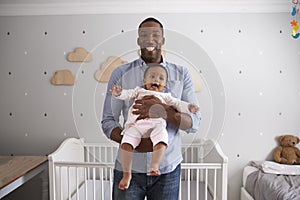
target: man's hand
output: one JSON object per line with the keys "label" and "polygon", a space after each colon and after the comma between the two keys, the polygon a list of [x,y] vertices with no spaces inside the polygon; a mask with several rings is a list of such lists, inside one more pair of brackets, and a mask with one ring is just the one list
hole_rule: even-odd
{"label": "man's hand", "polygon": [[189,114],[183,113],[178,112],[174,107],[166,104],[164,104],[156,97],[152,95],[148,95],[139,100],[136,100],[134,105],[133,106],[134,109],[133,114],[139,115],[137,119],[137,120],[149,118],[158,118],[160,117],[164,119],[168,122],[181,129],[184,130],[188,129],[192,127],[192,120]]}
{"label": "man's hand", "polygon": [[135,109],[132,113],[140,116],[137,118],[137,120],[149,118],[160,118],[160,117],[165,119],[167,118],[167,114],[164,105],[159,98],[158,98],[153,95],[148,95],[139,100],[136,100],[134,105],[133,106],[134,110]]}

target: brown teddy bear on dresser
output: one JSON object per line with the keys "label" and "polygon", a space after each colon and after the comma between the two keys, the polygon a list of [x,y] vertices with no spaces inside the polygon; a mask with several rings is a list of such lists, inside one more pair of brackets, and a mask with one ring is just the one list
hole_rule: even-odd
{"label": "brown teddy bear on dresser", "polygon": [[278,137],[278,141],[280,145],[274,151],[274,160],[279,163],[284,164],[291,164],[289,165],[296,164],[300,164],[300,151],[296,146],[300,141],[298,137],[291,135],[283,135]]}

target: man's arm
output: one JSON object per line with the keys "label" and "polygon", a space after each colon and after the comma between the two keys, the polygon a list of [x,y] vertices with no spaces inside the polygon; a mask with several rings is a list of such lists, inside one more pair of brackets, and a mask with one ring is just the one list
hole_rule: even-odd
{"label": "man's arm", "polygon": [[[134,149],[140,152],[148,152],[153,151],[153,146],[152,142],[150,138],[142,138],[140,144]],[[113,129],[111,133],[110,138],[111,139],[116,142],[120,144],[123,136],[121,135],[122,129],[121,129],[118,127],[117,127]]]}
{"label": "man's arm", "polygon": [[123,131],[118,127],[117,127],[113,129],[110,135],[110,139],[118,143],[121,143],[122,137],[121,132]]}
{"label": "man's arm", "polygon": [[191,128],[192,126],[192,119],[189,114],[185,113],[178,112],[174,107],[164,104],[163,105],[164,109],[165,109],[167,114],[167,118],[165,118],[166,121],[172,124],[178,128],[182,130],[186,130]]}

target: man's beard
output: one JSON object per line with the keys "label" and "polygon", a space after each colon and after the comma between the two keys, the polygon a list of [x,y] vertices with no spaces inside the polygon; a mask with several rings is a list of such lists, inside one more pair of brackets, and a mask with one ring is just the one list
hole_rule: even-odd
{"label": "man's beard", "polygon": [[155,62],[160,61],[161,55],[161,49],[156,49],[156,50],[153,54],[149,54],[147,50],[145,49],[141,49],[141,56],[145,62],[150,63],[157,63]]}

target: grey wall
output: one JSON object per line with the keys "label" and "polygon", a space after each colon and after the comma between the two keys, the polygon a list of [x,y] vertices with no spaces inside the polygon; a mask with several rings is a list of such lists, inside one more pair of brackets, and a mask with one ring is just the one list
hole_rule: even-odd
{"label": "grey wall", "polygon": [[[161,20],[169,31],[166,43],[167,59],[187,65],[196,65],[203,88],[198,95],[203,117],[201,130],[194,136],[183,136],[184,141],[190,141],[196,138],[212,138],[218,140],[224,152],[229,158],[229,200],[238,199],[243,167],[251,160],[262,160],[268,158],[276,144],[275,137],[281,134],[290,133],[299,135],[300,99],[300,56],[299,41],[291,38],[290,13],[216,14],[198,14],[151,14]],[[95,72],[110,54],[120,56],[129,61],[138,56],[138,48],[136,44],[136,26],[149,14],[98,14],[100,15],[36,16],[15,16],[0,17],[0,92],[1,96],[0,131],[1,136],[0,145],[1,154],[45,155],[53,152],[66,137],[84,137],[89,141],[107,141],[100,128],[101,112],[106,84],[99,84],[93,77]],[[69,69],[78,77],[74,86],[55,86],[50,84],[50,80],[55,71],[61,69]],[[93,53],[93,61],[89,63],[71,63],[66,60],[66,55],[77,47],[84,47]],[[195,46],[186,46],[178,41],[177,45],[172,45],[178,36],[192,42]],[[189,64],[189,57],[193,62]]]}

